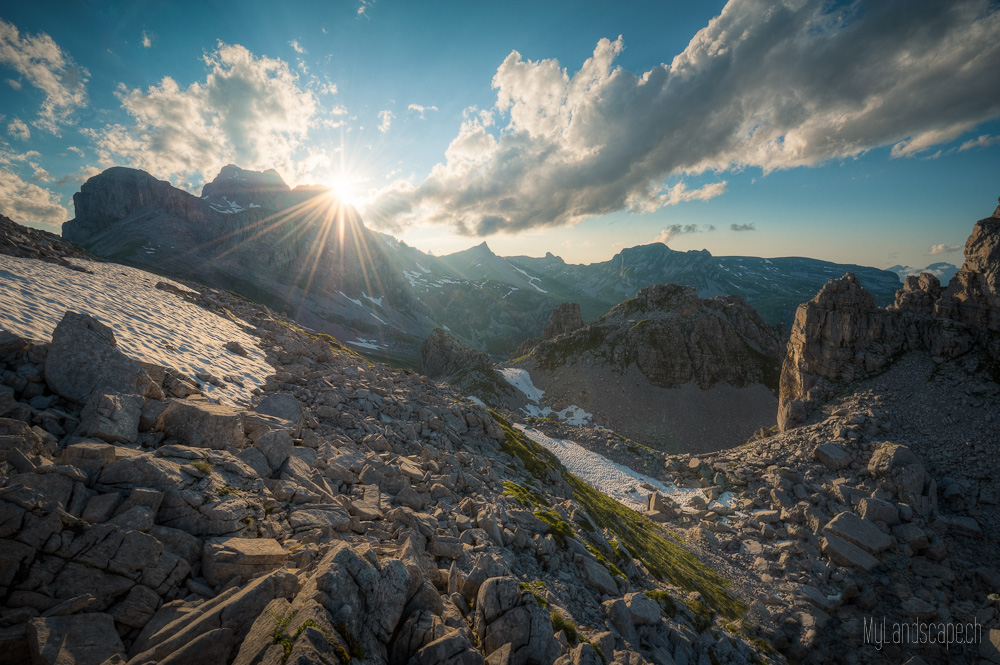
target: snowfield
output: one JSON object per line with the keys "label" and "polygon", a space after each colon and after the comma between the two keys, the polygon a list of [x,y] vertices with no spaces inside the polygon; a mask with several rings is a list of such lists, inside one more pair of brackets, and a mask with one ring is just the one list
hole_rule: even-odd
{"label": "snowfield", "polygon": [[599,454],[591,451],[570,440],[552,438],[537,430],[518,424],[514,425],[526,435],[554,454],[569,471],[591,486],[628,507],[644,513],[648,505],[648,497],[652,492],[642,486],[647,484],[663,495],[669,496],[683,507],[693,494],[702,494],[700,490],[695,488],[682,488],[661,481],[614,462]]}
{"label": "snowfield", "polygon": [[591,420],[594,415],[575,405],[571,405],[559,411],[555,411],[549,406],[542,407],[538,404],[544,395],[544,391],[534,386],[529,374],[526,370],[517,368],[502,368],[498,370],[506,381],[526,395],[530,403],[522,408],[522,412],[529,416],[540,417],[548,417],[553,415],[573,426],[586,426]]}
{"label": "snowfield", "polygon": [[[49,343],[53,331],[67,310],[89,314],[112,327],[120,349],[132,358],[173,368],[193,378],[199,372],[209,372],[221,379],[228,375],[237,378],[244,386],[228,382],[221,388],[205,382],[202,389],[209,398],[232,404],[249,404],[253,390],[275,373],[258,346],[256,338],[246,333],[233,321],[219,316],[166,291],[154,288],[157,282],[165,282],[185,291],[190,290],[171,280],[140,270],[112,263],[100,263],[76,259],[71,262],[90,272],[81,272],[46,262],[0,255],[0,327],[23,337]],[[225,349],[226,342],[237,341],[249,354],[245,358]]]}

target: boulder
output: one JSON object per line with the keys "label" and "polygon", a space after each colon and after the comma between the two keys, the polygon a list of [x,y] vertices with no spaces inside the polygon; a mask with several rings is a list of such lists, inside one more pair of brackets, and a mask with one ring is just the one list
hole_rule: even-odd
{"label": "boulder", "polygon": [[288,555],[278,541],[268,538],[243,538],[233,537],[206,543],[202,556],[202,574],[211,586],[224,585],[235,577],[241,578],[244,582],[269,572],[284,565]]}
{"label": "boulder", "polygon": [[95,390],[91,395],[81,413],[81,431],[84,436],[95,437],[111,442],[133,443],[137,440],[139,423],[143,405],[143,399],[140,395],[119,393],[100,390]]}
{"label": "boulder", "polygon": [[627,606],[632,617],[633,623],[639,625],[656,625],[660,623],[662,616],[661,610],[659,604],[644,593],[640,592],[627,593],[624,598]]}
{"label": "boulder", "polygon": [[879,565],[879,561],[870,554],[859,547],[831,533],[826,533],[821,539],[821,551],[831,559],[836,564],[868,571]]}
{"label": "boulder", "polygon": [[174,400],[161,414],[157,422],[157,429],[164,432],[190,446],[220,450],[236,451],[245,447],[242,413],[228,406],[211,403],[201,399],[189,399],[187,400]]}
{"label": "boulder", "polygon": [[816,459],[832,470],[840,470],[845,468],[851,464],[851,455],[847,448],[840,444],[834,443],[826,443],[817,447],[814,454]]}
{"label": "boulder", "polygon": [[844,511],[836,516],[824,526],[824,532],[837,536],[873,554],[889,548],[893,543],[892,538],[881,531],[871,522],[865,520],[853,513]]}
{"label": "boulder", "polygon": [[518,580],[510,577],[489,578],[481,587],[477,596],[474,629],[479,637],[483,652],[488,659],[493,652],[505,647],[511,652],[505,662],[511,665],[542,664],[551,663],[559,655],[560,647],[554,636],[551,620],[547,612],[538,606],[534,596],[528,591],[521,589]]}
{"label": "boulder", "polygon": [[86,613],[67,616],[30,619],[27,629],[28,642],[33,665],[100,665],[109,659],[119,657],[124,663],[125,647],[115,627],[113,616],[103,613]]}
{"label": "boulder", "polygon": [[52,392],[77,403],[85,403],[96,388],[126,394],[137,394],[155,398],[162,397],[162,392],[136,362],[117,348],[117,343],[112,329],[91,316],[68,311],[53,332],[52,343],[46,356],[44,372],[46,382]]}

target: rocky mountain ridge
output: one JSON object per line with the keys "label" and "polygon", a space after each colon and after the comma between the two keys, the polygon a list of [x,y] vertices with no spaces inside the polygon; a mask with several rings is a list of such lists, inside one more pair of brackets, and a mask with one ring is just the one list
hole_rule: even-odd
{"label": "rocky mountain ridge", "polygon": [[882,370],[899,354],[913,349],[925,349],[938,359],[955,358],[976,350],[984,354],[986,361],[994,365],[1000,362],[1000,211],[977,222],[965,246],[965,263],[945,288],[933,274],[907,277],[893,304],[885,308],[877,307],[871,296],[851,273],[827,284],[816,297],[798,307],[781,373],[778,426],[785,429],[804,419],[811,404],[827,400],[846,384]]}
{"label": "rocky mountain ridge", "polygon": [[290,190],[275,171],[253,172],[228,164],[197,198],[141,171],[116,166],[88,180],[74,198],[77,217],[64,225],[65,237],[100,256],[235,291],[293,316],[309,328],[333,334],[372,356],[415,366],[420,343],[435,327],[445,327],[470,346],[495,356],[506,356],[527,338],[540,337],[552,310],[563,302],[580,303],[583,319],[592,320],[650,284],[670,282],[694,286],[702,297],[731,294],[744,296],[771,323],[790,322],[796,305],[812,296],[824,282],[849,268],[859,275],[878,298],[888,300],[898,286],[896,277],[886,271],[798,258],[713,257],[707,252],[674,252],[661,243],[626,249],[607,262],[572,266],[551,255],[541,259],[496,256],[485,243],[445,257],[429,256],[389,236],[368,230],[352,208],[338,205],[326,188],[303,185]]}

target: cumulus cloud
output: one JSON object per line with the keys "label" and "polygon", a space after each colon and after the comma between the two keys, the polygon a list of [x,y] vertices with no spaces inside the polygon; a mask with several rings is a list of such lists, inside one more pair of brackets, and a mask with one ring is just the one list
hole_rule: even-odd
{"label": "cumulus cloud", "polygon": [[962,250],[962,246],[955,244],[949,245],[944,243],[932,245],[929,249],[928,255],[934,256],[937,255],[941,255],[956,252]]}
{"label": "cumulus cloud", "polygon": [[395,118],[395,114],[389,110],[383,110],[378,112],[378,117],[380,121],[378,128],[381,133],[386,133],[390,128],[392,120]]}
{"label": "cumulus cloud", "polygon": [[429,111],[437,111],[438,107],[432,105],[430,106],[426,106],[415,104],[409,104],[407,107],[409,111],[413,111],[418,114],[420,119],[425,119],[425,113]]}
{"label": "cumulus cloud", "polygon": [[959,148],[960,153],[971,149],[988,147],[1000,143],[1000,135],[980,135],[979,137],[963,142]]}
{"label": "cumulus cloud", "polygon": [[57,196],[49,190],[32,183],[26,182],[14,172],[0,167],[0,213],[18,222],[28,222],[57,227],[70,218],[68,211],[61,204]]}
{"label": "cumulus cloud", "polygon": [[[45,94],[37,119],[32,124],[41,129],[59,135],[59,127],[70,122],[73,112],[87,103],[86,83],[89,77],[89,72],[75,63],[48,34],[21,35],[17,27],[0,18],[0,64],[14,70],[33,86]],[[7,83],[17,90],[21,88],[20,82],[8,78]]]}
{"label": "cumulus cloud", "polygon": [[393,182],[372,200],[365,217],[391,228],[417,222],[447,224],[469,233],[573,224],[583,219],[622,210],[647,211],[678,201],[663,184],[673,178],[756,167],[763,171],[808,166],[890,145],[893,157],[912,157],[1000,114],[1000,10],[988,0],[959,0],[943,3],[932,0],[865,0],[837,4],[783,0],[732,0],[671,62],[637,75],[614,65],[624,46],[624,39],[603,39],[575,74],[556,60],[531,60],[514,50],[499,66],[491,83],[498,96],[486,119],[470,113],[440,162],[422,182]]}
{"label": "cumulus cloud", "polygon": [[208,70],[205,80],[183,87],[169,76],[145,90],[119,85],[116,95],[133,121],[129,124],[112,124],[98,130],[84,131],[94,140],[100,164],[125,164],[148,171],[161,178],[212,178],[226,163],[235,163],[250,169],[276,168],[287,175],[297,174],[301,168],[297,161],[311,127],[319,122],[316,94],[300,83],[299,78],[283,60],[255,56],[244,47],[220,42],[216,50],[203,57]]}
{"label": "cumulus cloud", "polygon": [[300,54],[305,54],[306,50],[301,46],[297,40],[292,40],[288,43],[293,49],[296,52]]}
{"label": "cumulus cloud", "polygon": [[731,231],[736,232],[742,232],[755,231],[755,223],[746,223],[742,224],[732,223],[730,226]]}
{"label": "cumulus cloud", "polygon": [[31,135],[29,127],[23,121],[18,118],[14,118],[7,124],[7,131],[9,135],[16,139],[24,141],[29,139]]}
{"label": "cumulus cloud", "polygon": [[145,31],[143,31],[141,37],[141,43],[144,48],[151,48],[152,44],[152,40],[150,35]]}

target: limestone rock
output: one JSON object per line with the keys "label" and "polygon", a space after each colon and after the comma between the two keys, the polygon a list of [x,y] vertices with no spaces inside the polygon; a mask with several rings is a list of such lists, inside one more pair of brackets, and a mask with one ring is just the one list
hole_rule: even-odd
{"label": "limestone rock", "polygon": [[276,540],[267,538],[228,538],[213,542],[205,544],[202,557],[202,574],[211,586],[225,585],[232,577],[239,577],[245,582],[282,566],[288,557],[287,553]]}
{"label": "limestone rock", "polygon": [[107,388],[117,393],[145,395],[151,397],[159,397],[163,394],[137,363],[119,350],[112,329],[90,315],[67,312],[53,332],[52,343],[45,361],[45,381],[53,392],[75,402],[85,403],[95,389]]}
{"label": "limestone rock", "polygon": [[873,554],[888,548],[892,545],[892,539],[881,531],[870,522],[863,519],[851,512],[843,512],[834,517],[824,528],[825,532],[839,537]]}
{"label": "limestone rock", "polygon": [[243,448],[245,444],[242,414],[233,408],[201,400],[190,399],[186,400],[173,400],[161,414],[157,422],[157,428],[191,446],[220,450],[228,450],[235,451]]}
{"label": "limestone rock", "polygon": [[125,648],[115,628],[112,616],[101,613],[87,613],[78,615],[32,619],[28,623],[28,640],[33,665],[98,665],[111,658],[124,656]]}
{"label": "limestone rock", "polygon": [[485,654],[489,658],[492,653],[504,647],[509,649],[510,655],[506,662],[515,665],[551,663],[559,653],[558,643],[553,636],[553,628],[548,614],[538,606],[533,596],[528,592],[521,589],[516,579],[507,577],[489,578],[481,587],[477,597],[474,629],[479,637]]}
{"label": "limestone rock", "polygon": [[548,324],[544,326],[542,336],[545,341],[553,338],[573,331],[582,327],[583,324],[580,305],[578,303],[564,302],[555,308],[551,313]]}
{"label": "limestone rock", "polygon": [[96,390],[91,395],[81,413],[81,427],[84,436],[95,437],[111,442],[132,443],[136,441],[143,404],[142,396]]}

